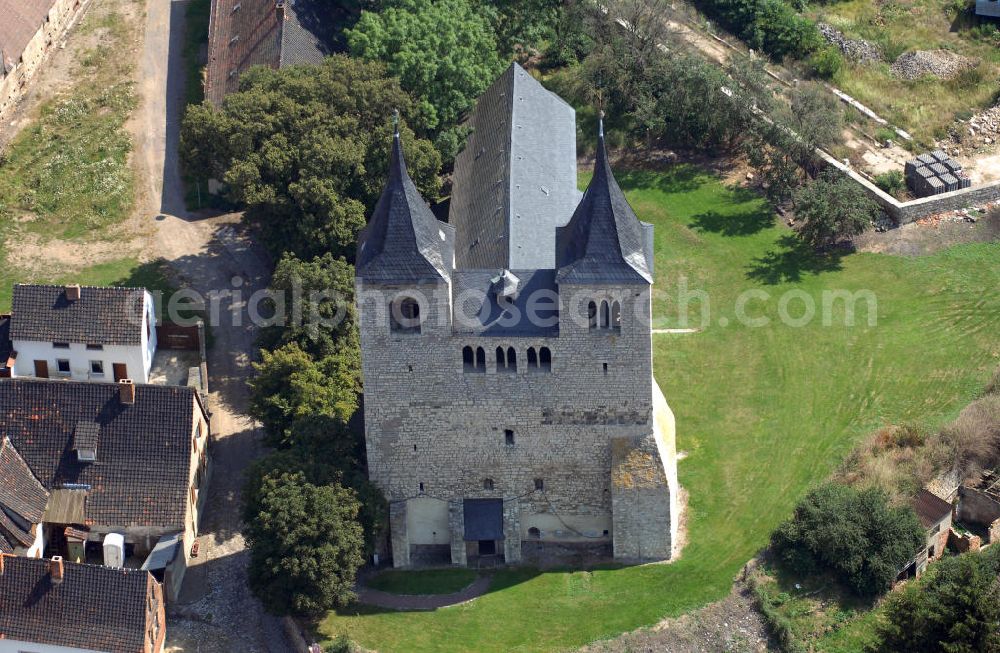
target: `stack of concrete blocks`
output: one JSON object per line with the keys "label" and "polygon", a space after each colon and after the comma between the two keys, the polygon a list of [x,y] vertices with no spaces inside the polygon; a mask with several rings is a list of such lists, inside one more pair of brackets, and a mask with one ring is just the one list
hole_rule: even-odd
{"label": "stack of concrete blocks", "polygon": [[908,186],[913,193],[919,197],[924,197],[967,188],[971,186],[971,181],[963,171],[961,165],[940,150],[923,154],[905,164],[905,176]]}

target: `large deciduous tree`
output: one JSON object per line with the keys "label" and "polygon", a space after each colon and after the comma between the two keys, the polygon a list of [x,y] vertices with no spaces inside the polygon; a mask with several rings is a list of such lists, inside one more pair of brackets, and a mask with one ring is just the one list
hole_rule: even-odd
{"label": "large deciduous tree", "polygon": [[249,414],[263,423],[269,445],[280,446],[285,441],[287,431],[297,419],[312,415],[321,415],[348,421],[357,409],[360,390],[360,357],[357,349],[346,347],[320,359],[314,359],[294,341],[274,351],[261,350],[261,363],[254,363],[256,374],[249,383],[251,390]]}
{"label": "large deciduous tree", "polygon": [[276,472],[263,478],[254,496],[245,506],[243,532],[250,550],[248,574],[250,587],[268,610],[277,614],[317,615],[327,610],[346,605],[355,598],[353,588],[357,570],[364,562],[363,532],[357,518],[360,506],[355,492],[338,484],[316,485],[308,482],[303,474]]}
{"label": "large deciduous tree", "polygon": [[[320,65],[294,66],[277,70],[253,68],[241,77],[240,91],[228,96],[218,111],[207,104],[188,109],[182,126],[181,155],[187,171],[197,177],[224,180],[230,199],[245,206],[249,218],[259,225],[264,243],[275,253],[290,251],[305,259],[331,251],[336,256],[353,257],[357,233],[364,226],[366,212],[372,208],[384,183],[391,140],[393,110],[414,119],[417,110],[413,101],[381,63],[334,56]],[[410,174],[425,197],[435,198],[439,189],[440,157],[430,142],[417,138],[405,123],[401,128]]]}
{"label": "large deciduous tree", "polygon": [[294,341],[314,359],[321,359],[347,349],[357,350],[359,346],[354,298],[354,267],[342,258],[334,258],[330,253],[305,261],[288,252],[279,261],[272,277],[269,289],[274,318],[272,324],[261,329],[258,343],[263,349],[274,350]]}
{"label": "large deciduous tree", "polygon": [[502,70],[503,64],[497,53],[496,35],[491,24],[492,8],[471,0],[393,0],[384,4],[381,12],[364,12],[354,28],[345,31],[352,54],[366,59],[385,62],[389,72],[399,77],[402,86],[418,100],[422,123],[438,137],[438,141],[450,144],[443,153],[448,159],[455,154],[459,140],[452,137],[461,117]]}
{"label": "large deciduous tree", "polygon": [[861,186],[836,169],[828,168],[822,172],[818,178],[798,190],[794,196],[796,217],[802,222],[798,235],[806,242],[817,248],[829,247],[846,238],[857,235],[865,231],[878,216],[881,209],[864,191]]}

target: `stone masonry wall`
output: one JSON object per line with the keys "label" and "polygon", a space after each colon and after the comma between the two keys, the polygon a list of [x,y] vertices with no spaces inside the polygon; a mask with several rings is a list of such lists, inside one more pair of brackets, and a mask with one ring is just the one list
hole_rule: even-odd
{"label": "stone masonry wall", "polygon": [[[448,283],[414,289],[370,287],[360,281],[357,286],[365,395],[365,418],[369,475],[393,504],[424,495],[449,501],[453,563],[464,564],[461,542],[461,498],[505,498],[505,552],[509,561],[519,558],[520,542],[532,527],[540,529],[542,541],[557,537],[550,525],[557,520],[560,538],[567,540],[609,537],[612,507],[610,490],[611,442],[616,437],[647,437],[652,431],[652,373],[649,287],[606,288],[578,287],[560,289],[560,330],[557,337],[492,337],[452,334]],[[391,333],[385,306],[401,291],[420,300],[422,321],[420,334]],[[585,316],[587,300],[609,297],[622,302],[621,331],[588,329],[585,317],[569,319],[570,314]],[[461,348],[467,345],[486,349],[486,373],[464,372]],[[527,370],[527,347],[549,347],[552,354],[551,372]],[[517,349],[517,373],[497,372],[494,352],[498,345]],[[406,519],[393,519],[393,548],[405,538],[396,532]],[[504,430],[514,431],[514,445],[506,444]],[[484,488],[484,479],[492,479],[492,490]],[[535,479],[541,479],[544,489],[536,490]],[[409,539],[406,546],[426,544]]]}

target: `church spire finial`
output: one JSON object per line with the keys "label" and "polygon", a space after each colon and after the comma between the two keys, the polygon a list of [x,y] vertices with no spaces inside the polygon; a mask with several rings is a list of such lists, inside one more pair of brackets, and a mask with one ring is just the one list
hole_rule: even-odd
{"label": "church spire finial", "polygon": [[599,112],[598,137],[602,139],[604,138],[604,121],[605,113],[602,109]]}
{"label": "church spire finial", "polygon": [[393,134],[395,138],[399,138],[399,121],[400,123],[399,114],[399,109],[394,109],[393,114]]}

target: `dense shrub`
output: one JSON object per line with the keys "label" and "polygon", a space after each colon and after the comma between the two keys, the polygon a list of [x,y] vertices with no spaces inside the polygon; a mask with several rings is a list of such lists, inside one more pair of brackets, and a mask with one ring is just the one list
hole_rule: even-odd
{"label": "dense shrub", "polygon": [[880,207],[868,197],[859,184],[833,168],[828,168],[816,179],[796,192],[794,196],[796,216],[802,223],[798,233],[804,241],[817,248],[829,247],[846,238],[857,235],[866,230],[881,211]]}
{"label": "dense shrub", "polygon": [[835,46],[828,46],[815,51],[809,58],[808,63],[814,74],[819,77],[826,79],[830,79],[840,71],[844,63],[843,55]]}
{"label": "dense shrub", "polygon": [[981,553],[968,553],[957,557],[944,559],[933,565],[922,579],[893,594],[886,600],[883,619],[876,622],[876,632],[880,641],[869,649],[878,653],[990,653],[1000,653],[1000,588],[997,577],[1000,572],[1000,555],[995,546]]}
{"label": "dense shrub", "polygon": [[875,184],[882,190],[891,195],[898,196],[905,188],[905,180],[902,172],[898,170],[892,170],[875,176]]}
{"label": "dense shrub", "polygon": [[822,39],[814,23],[798,14],[793,6],[782,0],[695,0],[694,4],[706,14],[718,20],[724,27],[737,35],[754,48],[760,50],[777,59],[787,57],[804,58],[820,46]]}
{"label": "dense shrub", "polygon": [[900,570],[924,544],[924,531],[915,513],[908,507],[890,507],[886,494],[877,489],[856,490],[847,486],[827,483],[810,492],[797,506],[793,517],[781,525],[772,535],[771,546],[778,559],[796,573],[811,574],[821,571],[831,571],[860,596],[873,596],[887,591]]}

